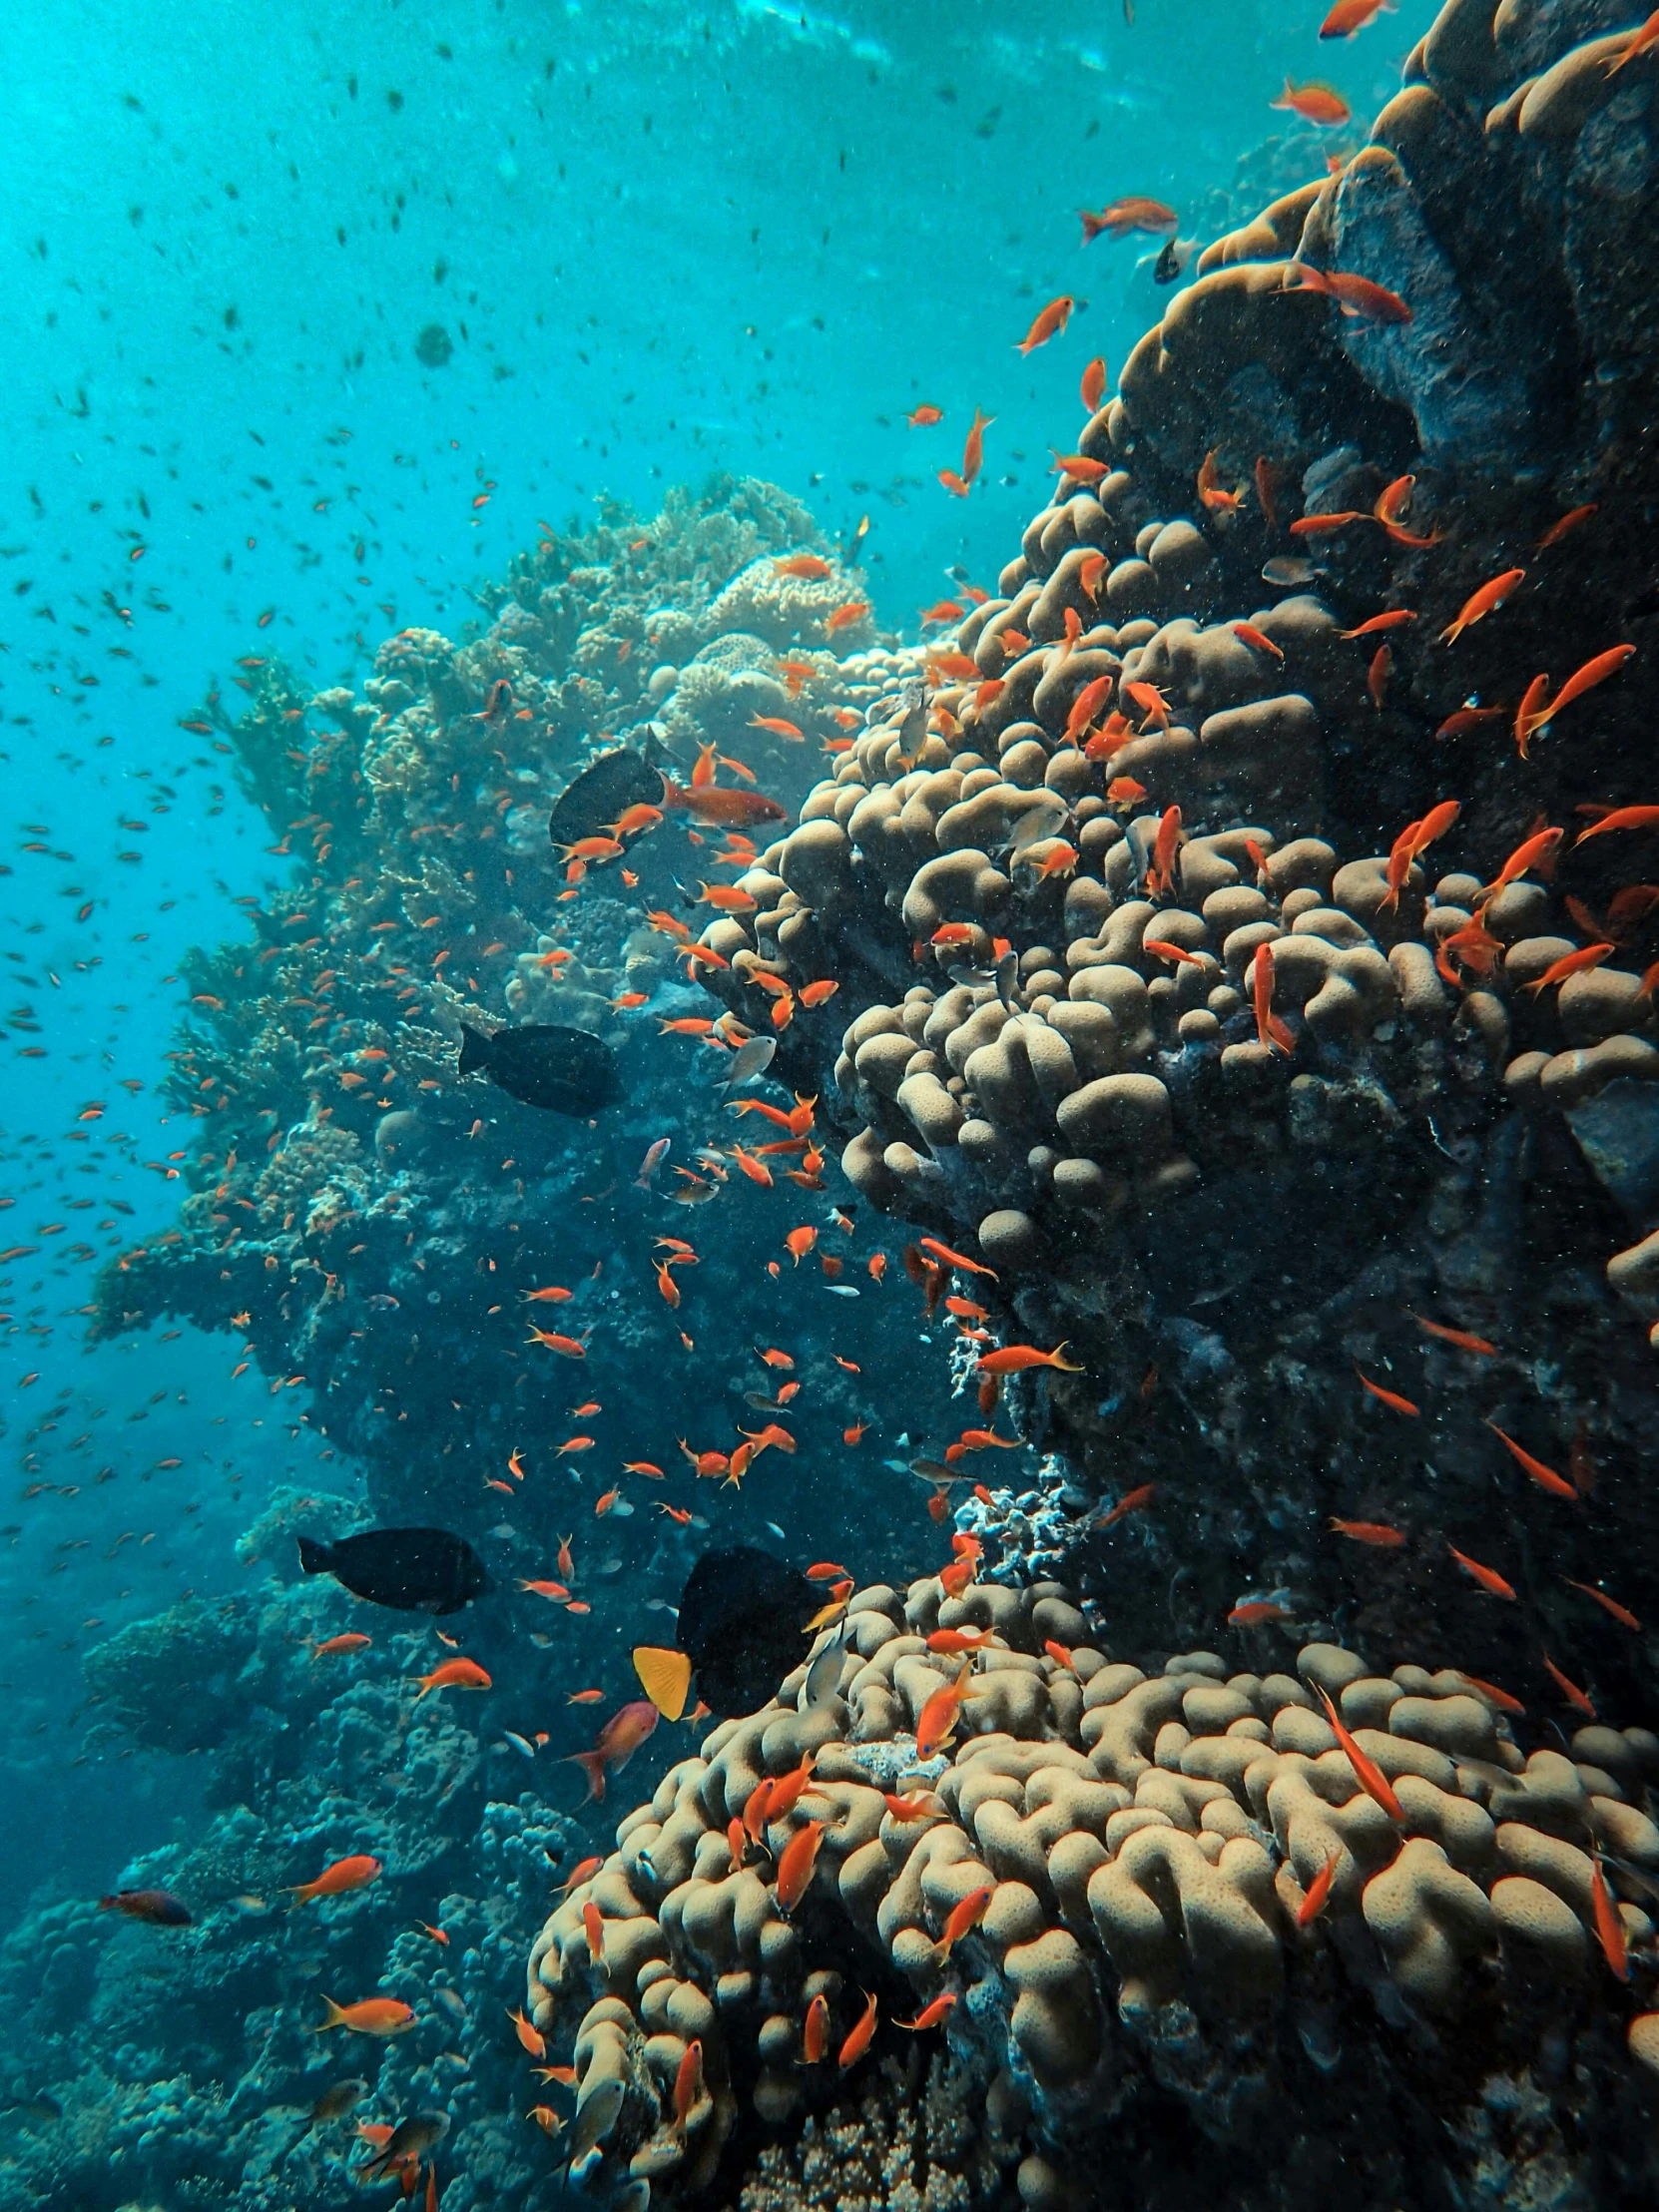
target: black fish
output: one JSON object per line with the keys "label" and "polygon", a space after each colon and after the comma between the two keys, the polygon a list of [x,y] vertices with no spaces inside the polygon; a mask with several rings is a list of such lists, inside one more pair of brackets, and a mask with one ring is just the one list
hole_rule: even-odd
{"label": "black fish", "polygon": [[299,1564],[304,1574],[330,1574],[351,1593],[370,1602],[393,1609],[421,1611],[439,1615],[455,1612],[490,1589],[491,1583],[481,1560],[464,1539],[435,1527],[370,1529],[327,1543],[302,1535],[298,1537]]}
{"label": "black fish", "polygon": [[728,1715],[751,1713],[769,1700],[784,1677],[806,1656],[805,1626],[824,1601],[821,1592],[803,1576],[769,1553],[745,1545],[706,1552],[691,1570],[680,1605],[677,1632],[678,1647],[692,1659],[701,1694],[715,1711]]}
{"label": "black fish", "polygon": [[462,1041],[458,1064],[459,1075],[483,1071],[496,1086],[527,1105],[585,1117],[613,1102],[618,1090],[615,1056],[607,1044],[587,1031],[557,1025],[533,1024],[503,1028],[488,1035],[462,1022]]}
{"label": "black fish", "polygon": [[99,1898],[99,1910],[119,1912],[126,1916],[155,1926],[182,1927],[194,1925],[193,1915],[183,1901],[169,1891],[158,1889],[145,1889],[119,1892]]}
{"label": "black fish", "polygon": [[553,807],[549,823],[549,838],[554,846],[566,846],[607,830],[629,807],[637,804],[662,805],[663,778],[640,753],[625,746],[600,756],[576,776]]}

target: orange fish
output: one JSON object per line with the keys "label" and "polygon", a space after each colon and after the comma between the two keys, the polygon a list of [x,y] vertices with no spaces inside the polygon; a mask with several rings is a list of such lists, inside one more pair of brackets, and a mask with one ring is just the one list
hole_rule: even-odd
{"label": "orange fish", "polygon": [[827,579],[832,574],[831,564],[818,555],[800,554],[773,560],[774,574],[804,580],[819,581]]}
{"label": "orange fish", "polygon": [[1485,1339],[1429,1320],[1407,1309],[1406,1313],[1427,1335],[1470,1353],[1485,1356],[1496,1356],[1497,1348]]}
{"label": "orange fish", "polygon": [[1575,1499],[1578,1494],[1573,1484],[1524,1449],[1494,1422],[1488,1419],[1484,1422],[1507,1448],[1526,1473],[1542,1488],[1553,1494]]}
{"label": "orange fish", "polygon": [[1286,1023],[1272,1011],[1275,975],[1274,959],[1271,942],[1265,941],[1257,946],[1252,965],[1251,976],[1252,998],[1258,1033],[1258,1040],[1264,1049],[1276,1049],[1288,1056],[1295,1052],[1295,1040]]}
{"label": "orange fish", "polygon": [[1522,1717],[1526,1709],[1521,1702],[1497,1686],[1469,1674],[1464,1670],[1452,1670],[1482,1698],[1491,1703],[1497,1710]]}
{"label": "orange fish", "polygon": [[786,1247],[791,1253],[794,1263],[799,1267],[800,1261],[816,1246],[818,1234],[816,1227],[804,1225],[791,1230],[784,1240]]}
{"label": "orange fish", "polygon": [[1109,204],[1097,215],[1085,210],[1078,210],[1083,228],[1082,244],[1087,245],[1104,233],[1117,240],[1138,232],[1156,236],[1172,236],[1178,228],[1178,213],[1154,199],[1140,196],[1128,196]]}
{"label": "orange fish", "polygon": [[1283,663],[1285,659],[1284,651],[1256,625],[1243,621],[1233,621],[1229,626],[1235,636],[1254,650],[1267,653],[1277,662]]}
{"label": "orange fish", "polygon": [[581,1915],[588,1945],[590,1962],[596,1965],[603,1965],[605,1948],[603,1919],[597,1904],[590,1899],[582,1905]]}
{"label": "orange fish", "polygon": [[1330,86],[1318,81],[1310,81],[1299,87],[1287,75],[1282,95],[1269,103],[1271,108],[1294,113],[1304,120],[1320,128],[1336,128],[1348,123],[1353,115],[1349,104]]}
{"label": "orange fish", "polygon": [[1369,618],[1355,628],[1339,633],[1344,640],[1354,640],[1396,628],[1415,621],[1417,617],[1413,611],[1400,609],[1386,611]]}
{"label": "orange fish", "polygon": [[821,979],[808,983],[796,994],[801,1004],[810,1008],[815,1008],[824,1003],[839,989],[839,982],[833,979]]}
{"label": "orange fish", "polygon": [[1248,1601],[1235,1607],[1227,1616],[1228,1624],[1238,1627],[1254,1627],[1287,1620],[1291,1617],[1283,1607],[1271,1601]]}
{"label": "orange fish", "polygon": [[1597,503],[1588,503],[1574,508],[1559,518],[1536,542],[1536,550],[1542,551],[1551,548],[1584,523],[1597,511]]}
{"label": "orange fish", "polygon": [[533,2058],[542,2059],[546,2054],[546,2042],[542,2034],[520,2009],[508,2007],[508,2016],[513,2022],[518,2040],[525,2051]]}
{"label": "orange fish", "polygon": [[1571,1705],[1593,1722],[1599,1717],[1589,1696],[1554,1665],[1546,1653],[1541,1653],[1542,1662],[1546,1670]]}
{"label": "orange fish", "polygon": [[1420,1409],[1416,1404],[1401,1395],[1372,1382],[1356,1365],[1355,1374],[1367,1391],[1392,1410],[1407,1416],[1418,1416]]}
{"label": "orange fish", "polygon": [[[1173,896],[1175,889],[1175,861],[1182,839],[1183,816],[1179,805],[1172,805],[1163,812],[1155,836],[1147,872],[1147,891],[1163,897]],[[1132,685],[1128,688],[1132,693],[1139,692],[1142,687]],[[1168,727],[1166,715],[1163,727]]]}
{"label": "orange fish", "polygon": [[1641,55],[1652,50],[1659,41],[1659,10],[1655,10],[1629,37],[1625,45],[1616,58],[1609,59],[1604,64],[1608,76],[1615,74]]}
{"label": "orange fish", "polygon": [[1135,1491],[1128,1491],[1095,1522],[1096,1528],[1111,1528],[1132,1513],[1139,1513],[1140,1506],[1148,1506],[1158,1492],[1156,1482],[1143,1482]]}
{"label": "orange fish", "polygon": [[370,1646],[371,1640],[367,1635],[360,1632],[345,1632],[314,1644],[311,1648],[312,1661],[321,1657],[355,1652]]}
{"label": "orange fish", "polygon": [[[965,1657],[953,1682],[932,1693],[924,1703],[916,1723],[916,1757],[918,1762],[927,1760],[950,1739],[956,1727],[961,1703],[967,1694],[965,1685],[973,1667],[972,1655]],[[968,1567],[971,1575],[971,1562],[961,1562]]]}
{"label": "orange fish", "polygon": [[416,1700],[417,1704],[430,1691],[451,1687],[463,1689],[488,1690],[492,1685],[491,1676],[476,1662],[464,1656],[443,1662],[428,1675],[418,1678],[420,1685]]}
{"label": "orange fish", "polygon": [[1637,805],[1612,810],[1579,834],[1576,843],[1581,844],[1594,836],[1616,830],[1649,830],[1659,828],[1659,806],[1647,806]]}
{"label": "orange fish", "polygon": [[929,1235],[917,1239],[920,1248],[951,1268],[995,1280],[995,1272],[985,1265],[963,1255]]}
{"label": "orange fish", "polygon": [[1093,721],[1110,696],[1115,679],[1110,672],[1092,680],[1079,691],[1073,700],[1068,714],[1062,741],[1063,745],[1075,745]]}
{"label": "orange fish", "polygon": [[528,1580],[520,1579],[520,1589],[560,1603],[569,1597],[568,1588],[562,1583],[552,1579]]}
{"label": "orange fish", "polygon": [[1342,1848],[1338,1847],[1331,1852],[1325,1864],[1310,1886],[1296,1912],[1296,1921],[1299,1928],[1307,1928],[1323,1911],[1328,1901],[1333,1880],[1342,1859]]}
{"label": "orange fish", "polygon": [[1618,1979],[1629,1981],[1630,1970],[1623,1923],[1609,1895],[1599,1850],[1592,1855],[1592,1905],[1598,1942],[1608,1965]]}
{"label": "orange fish", "polygon": [[935,1948],[935,1963],[942,1966],[955,1943],[982,1923],[994,1893],[989,1886],[977,1888],[966,1895],[949,1913],[939,1941]]}
{"label": "orange fish", "polygon": [[[1071,478],[1078,483],[1093,486],[1102,482],[1111,472],[1109,465],[1080,454],[1061,454],[1051,447],[1054,465],[1053,473]],[[1006,639],[1012,633],[1004,632]]]}
{"label": "orange fish", "polygon": [[1113,779],[1107,786],[1106,797],[1111,806],[1132,809],[1146,798],[1146,788],[1132,777],[1122,776]]}
{"label": "orange fish", "polygon": [[976,406],[965,441],[961,469],[961,479],[970,487],[980,471],[983,459],[983,433],[996,418],[986,415]]}
{"label": "orange fish", "polygon": [[749,727],[760,729],[793,742],[805,742],[805,734],[798,725],[786,718],[761,716],[752,717]]}
{"label": "orange fish", "polygon": [[414,2012],[408,2004],[395,1998],[369,1998],[342,2006],[324,1995],[325,2019],[311,2030],[320,2034],[337,2026],[383,2039],[403,2033],[416,2024]]}
{"label": "orange fish", "polygon": [[289,1886],[296,1907],[317,1898],[346,1894],[364,1888],[378,1877],[382,1870],[382,1861],[367,1855],[358,1855],[340,1859],[330,1864],[312,1881],[299,1886]]}
{"label": "orange fish", "polygon": [[1217,471],[1217,449],[1213,448],[1206,453],[1197,475],[1196,486],[1201,502],[1207,509],[1217,512],[1237,512],[1242,504],[1242,493],[1220,486]]}
{"label": "orange fish", "polygon": [[1634,1614],[1607,1594],[1591,1585],[1563,1576],[1568,1584],[1593,1600],[1622,1625],[1635,1632],[1640,1632],[1642,1624]]}
{"label": "orange fish", "polygon": [[567,1755],[570,1762],[582,1766],[588,1779],[590,1799],[603,1800],[607,1766],[621,1772],[639,1747],[655,1729],[659,1717],[658,1708],[648,1698],[626,1704],[605,1723],[590,1752]]}
{"label": "orange fish", "polygon": [[938,2025],[943,2021],[957,2001],[957,1994],[953,1991],[945,1991],[931,2001],[912,2022],[894,2022],[897,2026],[911,2032],[921,2032]]}
{"label": "orange fish", "polygon": [[884,1801],[888,1812],[894,1820],[904,1823],[941,1816],[943,1809],[940,1802],[931,1792],[919,1789],[901,1796],[884,1792]]}
{"label": "orange fish", "polygon": [[1045,1354],[1032,1347],[1020,1345],[1002,1347],[980,1357],[976,1365],[976,1374],[999,1377],[1023,1373],[1036,1368],[1046,1368],[1068,1373],[1084,1373],[1080,1365],[1067,1362],[1061,1357],[1067,1346],[1063,1343]]}
{"label": "orange fish", "polygon": [[814,1996],[808,2008],[803,2027],[803,2064],[813,2065],[821,2062],[827,2053],[830,2024],[830,2011],[827,1997],[822,1992]]}
{"label": "orange fish", "polygon": [[1467,599],[1454,619],[1441,634],[1444,642],[1453,642],[1467,628],[1503,606],[1525,578],[1526,571],[1520,567],[1503,572],[1483,585]]}
{"label": "orange fish", "polygon": [[811,1884],[815,1873],[826,1825],[823,1821],[811,1820],[797,1831],[785,1848],[777,1864],[775,1895],[780,1910],[787,1916],[798,1906]]}
{"label": "orange fish", "polygon": [[1603,962],[1617,948],[1610,942],[1603,942],[1578,948],[1551,963],[1542,974],[1524,987],[1535,995]]}
{"label": "orange fish", "polygon": [[1025,336],[1018,344],[1016,349],[1026,356],[1066,328],[1075,303],[1072,295],[1060,295],[1045,305],[1033,320]]}
{"label": "orange fish", "polygon": [[574,1359],[586,1358],[586,1345],[582,1341],[560,1334],[533,1329],[527,1342],[535,1342],[563,1357]]}
{"label": "orange fish", "polygon": [[1376,1548],[1399,1548],[1407,1540],[1402,1532],[1388,1524],[1358,1520],[1348,1520],[1333,1516],[1330,1522],[1332,1529],[1352,1539]]}
{"label": "orange fish", "polygon": [[1100,407],[1107,379],[1107,364],[1104,357],[1096,356],[1086,364],[1080,383],[1080,398],[1085,409],[1092,414]]}
{"label": "orange fish", "polygon": [[842,2072],[849,2070],[863,2056],[871,2041],[876,2023],[877,1996],[872,1993],[867,1996],[865,2009],[842,2043],[837,2058],[837,2069]]}
{"label": "orange fish", "polygon": [[1321,40],[1353,37],[1372,22],[1380,12],[1394,12],[1392,0],[1336,0],[1317,33]]}
{"label": "orange fish", "polygon": [[1396,1795],[1380,1768],[1361,1748],[1345,1725],[1332,1699],[1322,1686],[1317,1685],[1327,1718],[1352,1766],[1362,1789],[1396,1823],[1403,1823],[1404,1815]]}
{"label": "orange fish", "polygon": [[675,2069],[675,2126],[683,2135],[698,2098],[704,2095],[704,2045],[699,2037],[694,2037],[686,2047],[686,2055]]}
{"label": "orange fish", "polygon": [[905,420],[911,426],[930,426],[943,419],[942,410],[930,403],[921,403],[912,411],[905,415]]}
{"label": "orange fish", "polygon": [[1447,1548],[1454,1560],[1469,1573],[1479,1586],[1490,1594],[1509,1600],[1515,1600],[1516,1593],[1512,1586],[1495,1570],[1466,1555],[1448,1543]]}
{"label": "orange fish", "polygon": [[[1311,290],[1331,298],[1345,316],[1384,325],[1408,324],[1413,320],[1411,308],[1397,293],[1355,273],[1320,270],[1293,260],[1286,273],[1296,275],[1297,284],[1285,288]],[[1391,535],[1400,536],[1410,543],[1434,543],[1434,538],[1414,539],[1391,523],[1385,523]]]}

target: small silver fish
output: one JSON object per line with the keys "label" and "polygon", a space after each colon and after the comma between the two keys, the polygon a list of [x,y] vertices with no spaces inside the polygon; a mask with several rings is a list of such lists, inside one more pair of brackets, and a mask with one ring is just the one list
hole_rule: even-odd
{"label": "small silver fish", "polygon": [[817,1711],[830,1704],[836,1695],[846,1651],[848,1619],[845,1615],[809,1664],[805,1680],[798,1697],[798,1711],[804,1714]]}
{"label": "small silver fish", "polygon": [[459,1992],[447,1984],[434,1987],[432,1993],[437,2001],[443,2005],[456,2019],[464,2021],[467,2017],[467,2006]]}
{"label": "small silver fish", "polygon": [[615,2124],[624,2100],[627,2085],[622,2079],[610,2077],[601,2080],[579,2104],[573,2125],[568,2154],[572,2166],[579,2164],[608,2135]]}
{"label": "small silver fish", "polygon": [[667,1600],[659,1597],[653,1597],[645,1601],[644,1609],[651,1611],[668,1613],[677,1617],[679,1609]]}
{"label": "small silver fish", "polygon": [[756,1078],[769,1067],[777,1051],[777,1039],[765,1037],[753,1037],[740,1046],[726,1066],[723,1078],[724,1094],[729,1097],[736,1088]]}
{"label": "small silver fish", "polygon": [[505,1741],[527,1759],[533,1761],[536,1755],[535,1746],[521,1735],[510,1730],[504,1731]]}
{"label": "small silver fish", "polygon": [[354,2170],[359,2180],[377,2178],[390,2174],[406,2160],[416,2161],[447,2133],[450,2123],[446,2113],[429,2110],[417,2112],[403,2121],[395,2128],[382,2149],[372,2160]]}
{"label": "small silver fish", "polygon": [[1018,974],[1019,956],[1011,947],[998,961],[994,977],[998,998],[1004,1007],[1012,1009],[1014,988]]}
{"label": "small silver fish", "polygon": [[1289,555],[1276,555],[1265,563],[1261,572],[1263,580],[1276,587],[1287,588],[1307,585],[1326,573],[1325,569],[1301,556]]}
{"label": "small silver fish", "polygon": [[854,1286],[831,1284],[827,1287],[830,1294],[843,1298],[857,1299],[861,1294]]}
{"label": "small silver fish", "polygon": [[897,739],[901,766],[907,770],[914,765],[925,745],[927,734],[927,712],[925,691],[918,685],[905,694],[897,730]]}

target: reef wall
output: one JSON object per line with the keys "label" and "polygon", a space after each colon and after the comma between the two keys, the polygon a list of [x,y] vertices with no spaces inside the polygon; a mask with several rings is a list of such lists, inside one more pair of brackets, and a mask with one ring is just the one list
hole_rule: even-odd
{"label": "reef wall", "polygon": [[[1078,1365],[1016,1385],[1022,1427],[1106,1503],[1155,1481],[1158,1505],[1088,1544],[1091,1566],[1146,1640],[1204,1637],[1241,1597],[1274,1599],[1305,1625],[1344,1623],[1393,1660],[1452,1623],[1501,1669],[1538,1670],[1537,1627],[1624,1694],[1652,1684],[1639,1647],[1560,1580],[1652,1574],[1656,1550],[1639,1471],[1651,1391],[1659,1157],[1652,825],[1602,816],[1645,801],[1655,601],[1650,537],[1655,361],[1639,307],[1653,286],[1655,55],[1619,68],[1618,9],[1448,6],[1360,153],[1215,243],[1057,463],[1058,481],[988,602],[910,664],[743,883],[757,905],[704,931],[730,965],[703,982],[753,1021],[768,987],[836,978],[831,1012],[784,1039],[790,1080],[824,1094],[861,1194],[992,1270],[954,1281],[1004,1331]],[[1527,1600],[1498,1620],[1446,1547],[1495,1562]],[[1333,1516],[1404,1529],[1413,1540],[1380,1551],[1331,1530]],[[1546,1467],[1529,1477],[1493,1425]]]}

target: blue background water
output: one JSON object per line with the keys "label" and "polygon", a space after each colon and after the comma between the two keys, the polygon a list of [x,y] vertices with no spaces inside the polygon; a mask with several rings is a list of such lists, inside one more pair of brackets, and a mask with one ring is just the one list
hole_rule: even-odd
{"label": "blue background water", "polygon": [[[988,587],[1042,493],[1047,446],[1078,418],[1077,377],[1093,352],[1116,366],[1159,309],[1146,239],[1079,250],[1076,209],[1141,192],[1188,210],[1286,122],[1268,109],[1286,71],[1334,80],[1363,118],[1386,97],[1430,10],[1412,4],[1335,51],[1314,41],[1323,5],[1144,0],[1134,29],[1102,7],[682,5],[228,6],[198,10],[96,0],[9,13],[1,27],[4,320],[0,322],[0,714],[11,848],[0,887],[5,1161],[0,1241],[40,1247],[3,1273],[6,1481],[81,1485],[6,1506],[0,1670],[12,1732],[0,1895],[19,1905],[38,1879],[94,1890],[191,1800],[188,1766],[138,1759],[119,1769],[75,1767],[79,1649],[121,1619],[240,1576],[229,1545],[274,1479],[316,1469],[316,1452],[222,1339],[131,1340],[87,1354],[79,1317],[97,1260],[172,1213],[167,1156],[187,1140],[155,1104],[184,947],[234,930],[233,898],[274,879],[265,825],[239,799],[212,744],[177,727],[249,652],[277,651],[319,683],[352,680],[381,636],[410,621],[459,631],[473,583],[604,491],[653,508],[666,485],[720,468],[766,475],[808,499],[831,534],[873,517],[865,555],[881,620],[909,628],[956,563]],[[976,404],[997,416],[970,505],[938,489]],[[1061,290],[1080,296],[1067,336],[1024,360],[1011,349],[1038,306]],[[413,344],[437,320],[455,343],[447,366],[423,367]],[[937,429],[907,429],[903,411],[926,399],[946,410]]]}

